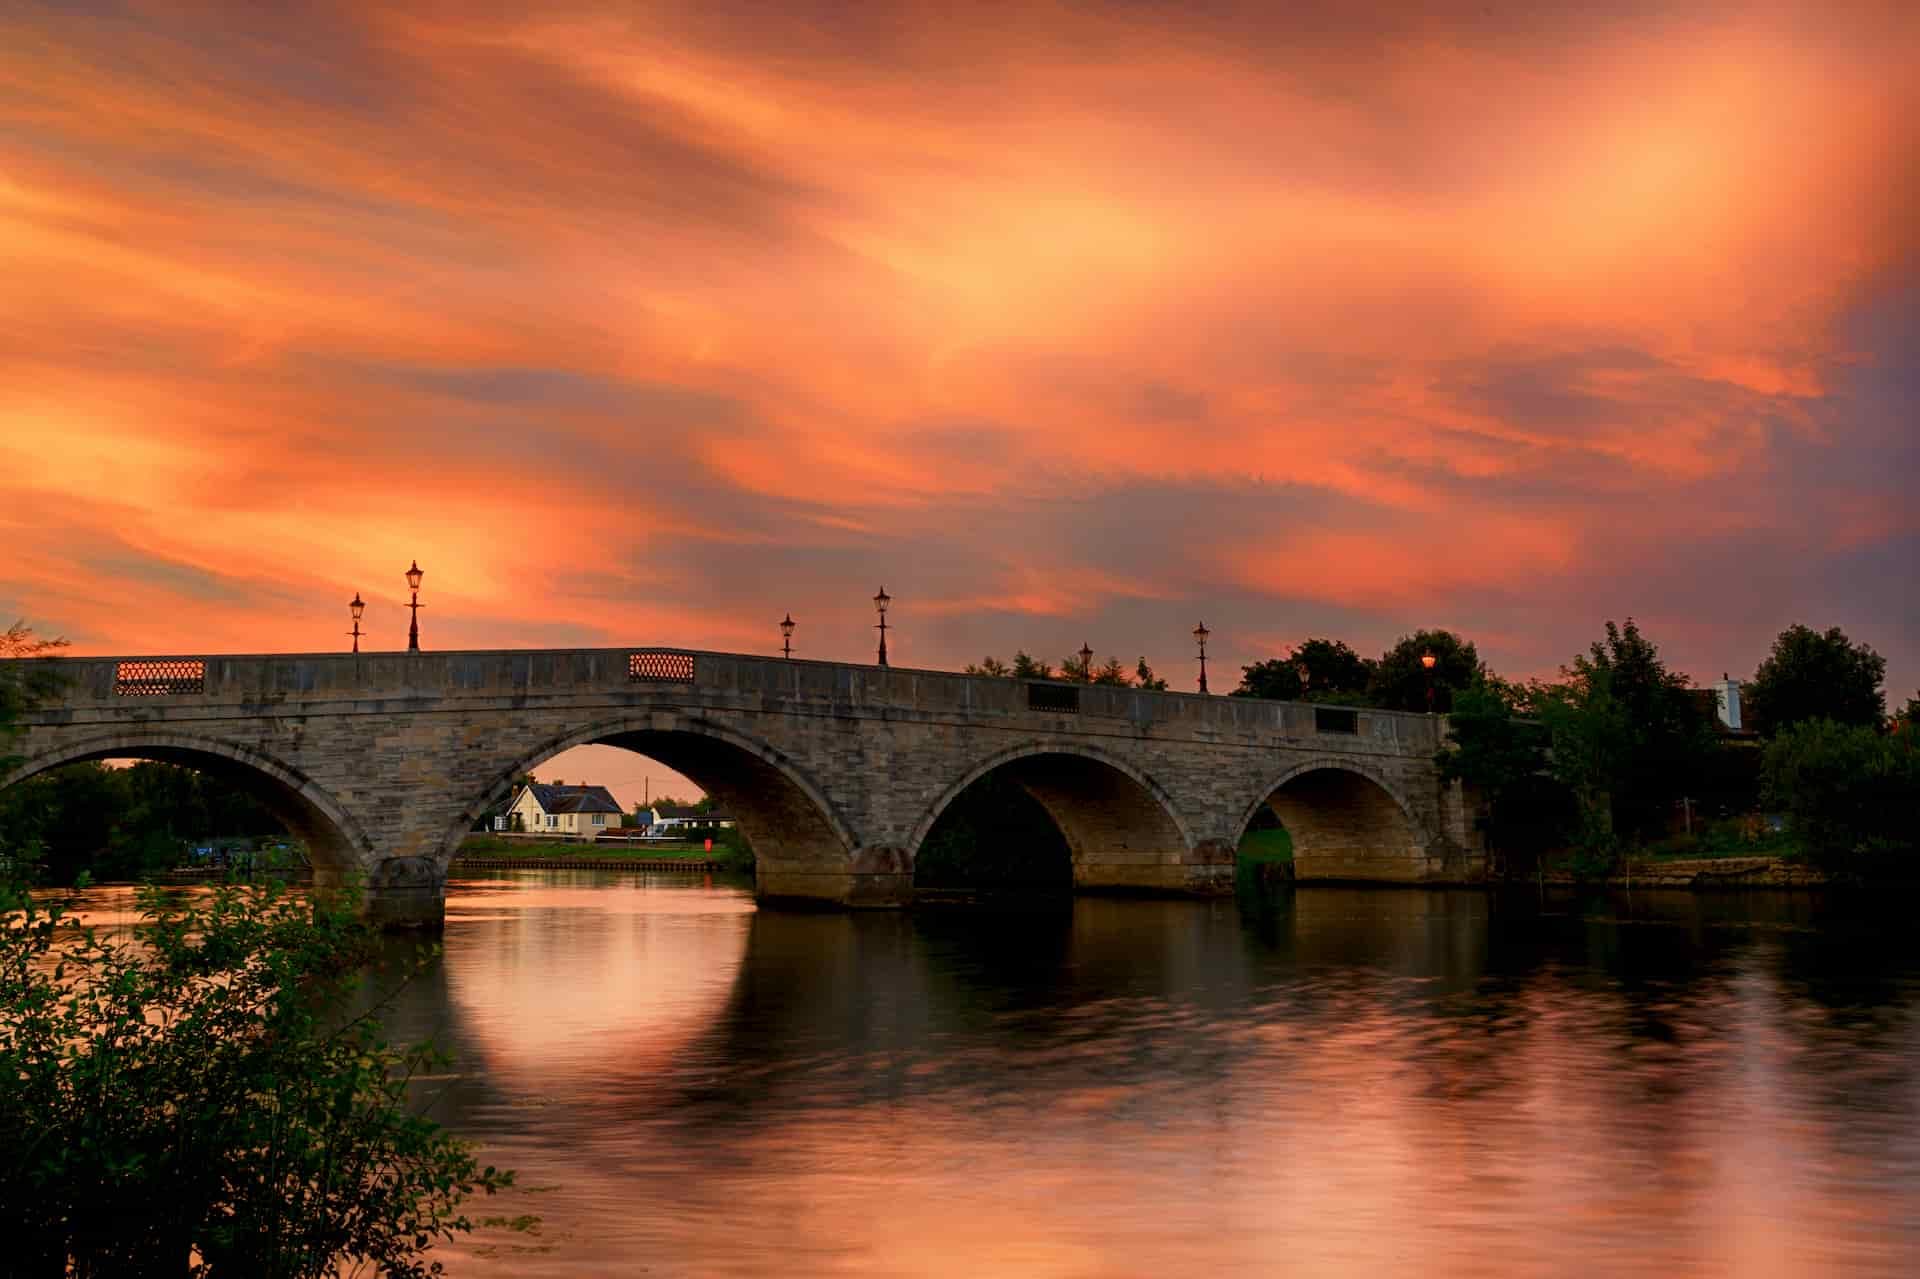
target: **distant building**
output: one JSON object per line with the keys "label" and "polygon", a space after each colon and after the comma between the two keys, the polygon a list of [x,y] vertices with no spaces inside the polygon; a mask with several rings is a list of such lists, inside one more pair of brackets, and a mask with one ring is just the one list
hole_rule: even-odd
{"label": "distant building", "polygon": [[692,833],[735,826],[735,819],[716,811],[701,811],[695,807],[662,803],[653,806],[650,833],[657,837]]}
{"label": "distant building", "polygon": [[1689,693],[1702,713],[1711,713],[1715,719],[1719,730],[1723,735],[1743,737],[1753,736],[1753,730],[1743,725],[1741,699],[1741,682],[1724,673],[1722,679],[1705,688],[1691,689]]}
{"label": "distant building", "polygon": [[536,782],[519,789],[502,818],[496,819],[496,828],[506,830],[518,829],[530,833],[549,833],[594,838],[607,829],[620,828],[624,812],[604,786],[545,784]]}

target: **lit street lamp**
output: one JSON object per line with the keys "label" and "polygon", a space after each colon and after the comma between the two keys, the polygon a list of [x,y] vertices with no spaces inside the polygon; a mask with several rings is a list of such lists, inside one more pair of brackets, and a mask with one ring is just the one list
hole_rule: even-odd
{"label": "lit street lamp", "polygon": [[412,594],[412,599],[409,606],[412,611],[410,624],[408,649],[412,652],[420,651],[417,618],[417,610],[421,606],[418,600],[418,591],[424,574],[415,559],[405,576]]}
{"label": "lit street lamp", "polygon": [[788,613],[779,625],[783,638],[783,657],[791,659],[791,638],[796,624]]}
{"label": "lit street lamp", "polygon": [[1206,673],[1206,645],[1210,632],[1201,621],[1192,633],[1198,644],[1199,656],[1199,679],[1198,690],[1202,695],[1209,692]]}
{"label": "lit street lamp", "polygon": [[1083,682],[1092,682],[1092,669],[1091,665],[1094,653],[1089,644],[1083,641],[1083,648],[1077,653],[1081,660],[1081,675]]}
{"label": "lit street lamp", "polygon": [[356,654],[359,652],[359,641],[362,634],[359,623],[365,606],[357,591],[349,605],[351,616],[353,620],[353,628],[349,633],[353,639],[352,652]]}
{"label": "lit street lamp", "polygon": [[886,615],[891,598],[882,587],[873,599],[879,618],[877,628],[880,633],[878,651],[878,665],[885,668],[888,664],[887,656],[886,633],[888,626]]}
{"label": "lit street lamp", "polygon": [[1427,711],[1430,715],[1434,713],[1434,696],[1433,671],[1437,661],[1435,654],[1431,650],[1423,652],[1420,661],[1426,675],[1426,693]]}

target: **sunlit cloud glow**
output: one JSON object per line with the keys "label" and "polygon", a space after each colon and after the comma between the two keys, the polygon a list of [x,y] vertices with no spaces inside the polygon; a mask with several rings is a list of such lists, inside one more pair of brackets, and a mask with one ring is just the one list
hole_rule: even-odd
{"label": "sunlit cloud glow", "polygon": [[1186,632],[1204,616],[1226,669],[1323,632],[1374,650],[1420,625],[1457,626],[1510,674],[1548,674],[1612,617],[1632,614],[1696,677],[1751,670],[1781,625],[1839,623],[1889,654],[1896,693],[1920,680],[1915,350],[1920,350],[1920,9],[1888,4],[1399,5],[1379,1],[1329,7],[1013,5],[989,23],[929,5],[326,5],[288,12],[139,3],[13,7],[0,26],[0,586],[0,606],[91,651],[323,649],[342,644],[347,597],[363,592],[375,645],[404,642],[399,571],[419,557],[432,647],[648,642],[769,651],[790,609],[806,656],[858,659],[870,652],[869,597],[881,583],[897,596],[895,661],[949,667],[985,654],[1098,648],[1188,674]]}

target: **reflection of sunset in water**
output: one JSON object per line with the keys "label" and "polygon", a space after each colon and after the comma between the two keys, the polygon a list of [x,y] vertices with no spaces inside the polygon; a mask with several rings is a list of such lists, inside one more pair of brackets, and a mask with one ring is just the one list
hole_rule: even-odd
{"label": "reflection of sunset in water", "polygon": [[481,1068],[497,1086],[559,1093],[613,1065],[642,1075],[664,1069],[672,1056],[719,1018],[746,950],[751,901],[736,893],[699,893],[651,886],[631,876],[593,885],[591,893],[510,881],[467,881],[450,903],[450,928],[483,930],[487,940],[445,968],[447,990],[469,1054],[468,1069]]}
{"label": "reflection of sunset in water", "polygon": [[1632,921],[1502,915],[1475,893],[1303,891],[1276,919],[1244,922],[1231,904],[1080,901],[1069,916],[757,914],[736,890],[559,882],[531,873],[520,886],[460,886],[452,903],[444,972],[469,1090],[446,1117],[534,1188],[487,1209],[543,1215],[538,1238],[479,1237],[460,1248],[455,1275],[668,1274],[733,1275],[1707,1275],[1910,1274],[1920,1266],[1920,957],[1911,946],[1788,907],[1636,900]]}

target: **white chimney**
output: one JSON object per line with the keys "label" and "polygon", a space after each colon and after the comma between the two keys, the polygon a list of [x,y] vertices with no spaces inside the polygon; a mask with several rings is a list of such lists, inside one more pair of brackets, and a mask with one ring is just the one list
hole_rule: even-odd
{"label": "white chimney", "polygon": [[1729,731],[1741,732],[1740,684],[1723,671],[1723,678],[1714,687],[1718,716]]}

